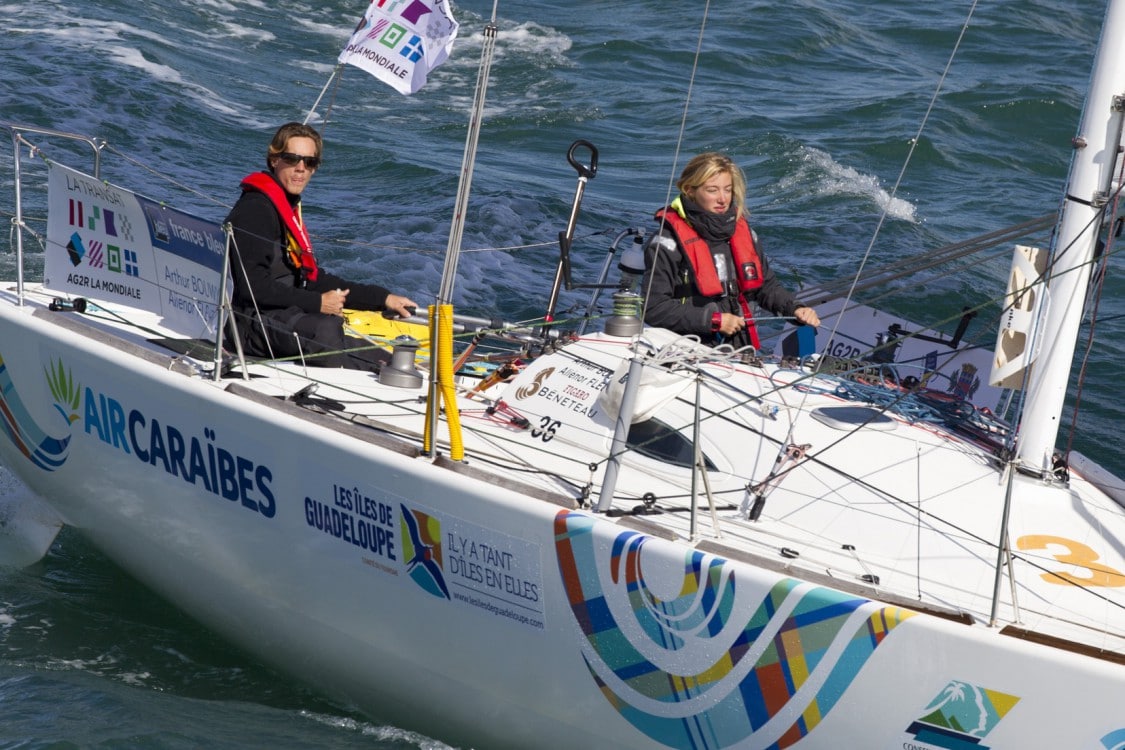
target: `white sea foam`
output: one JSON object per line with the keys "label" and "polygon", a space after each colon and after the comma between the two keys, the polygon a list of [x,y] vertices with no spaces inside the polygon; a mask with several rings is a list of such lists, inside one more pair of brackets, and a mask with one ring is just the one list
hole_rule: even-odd
{"label": "white sea foam", "polygon": [[184,5],[208,8],[225,12],[237,13],[243,8],[247,7],[259,10],[267,9],[271,6],[260,0],[238,0],[238,2],[233,2],[230,0],[191,0]]}
{"label": "white sea foam", "polygon": [[[302,30],[338,40],[341,49],[346,45],[354,30],[353,28],[344,26],[334,22],[320,21],[307,18],[298,18],[296,21]],[[357,15],[356,19],[357,23],[361,16]]]}
{"label": "white sea foam", "polygon": [[159,34],[122,23],[104,22],[87,22],[80,25],[24,30],[33,33],[58,39],[61,48],[81,47],[98,49],[102,56],[126,67],[140,70],[153,80],[175,86],[183,93],[215,112],[225,115],[238,115],[238,109],[207,88],[184,78],[179,71],[169,66],[150,60],[137,49],[129,39],[138,37],[165,44],[169,41]]}
{"label": "white sea foam", "polygon": [[785,188],[799,185],[805,190],[811,189],[816,195],[833,196],[854,196],[867,199],[886,212],[890,218],[916,223],[916,209],[913,203],[891,195],[883,186],[879,178],[873,175],[864,174],[852,167],[837,163],[828,152],[807,146],[801,150],[796,170],[788,179],[782,181],[780,187]]}
{"label": "white sea foam", "polygon": [[107,51],[115,59],[123,64],[142,70],[155,80],[176,85],[194,100],[217,113],[227,115],[237,115],[241,111],[234,106],[225,102],[214,92],[202,86],[185,80],[179,72],[170,67],[154,63],[148,60],[137,50],[124,47],[110,47]]}
{"label": "white sea foam", "polygon": [[[519,58],[543,67],[568,64],[567,54],[573,45],[570,37],[552,28],[532,22],[525,22],[514,25],[508,25],[499,20],[493,58],[497,60],[508,57]],[[484,43],[484,35],[479,24],[473,23],[470,28],[468,24],[462,24],[455,46],[455,52],[443,66],[475,70],[479,62],[481,49]]]}
{"label": "white sea foam", "polygon": [[[498,29],[497,46],[498,54],[506,54],[524,56],[537,60],[541,64],[563,64],[567,62],[566,53],[572,48],[572,40],[566,35],[552,28],[529,22],[525,22],[514,27]],[[473,43],[477,43],[477,38],[472,38]]]}
{"label": "white sea foam", "polygon": [[114,667],[119,663],[117,659],[107,654],[102,654],[93,659],[66,659],[54,657],[47,660],[46,669],[57,671],[77,671],[90,672],[98,674],[104,674],[106,670]]}
{"label": "white sea foam", "polygon": [[141,687],[146,685],[153,675],[149,672],[124,672],[117,676],[124,683],[129,685]]}
{"label": "white sea foam", "polygon": [[299,715],[320,724],[340,729],[358,732],[363,736],[415,746],[421,750],[453,750],[450,746],[417,733],[408,731],[391,726],[374,724],[357,720],[347,717],[335,716],[307,711],[301,711]]}
{"label": "white sea foam", "polygon": [[[174,31],[198,37],[206,42],[217,43],[231,39],[249,39],[256,43],[268,43],[276,40],[276,35],[258,25],[251,25],[240,19],[239,14],[245,14],[247,9],[257,12],[269,12],[270,6],[259,0],[239,0],[235,2],[228,0],[189,0],[184,3],[185,9],[189,11],[185,17],[188,21],[177,25],[170,17],[168,21]],[[201,18],[221,29],[221,33],[216,34],[214,28],[206,24],[199,24]]]}

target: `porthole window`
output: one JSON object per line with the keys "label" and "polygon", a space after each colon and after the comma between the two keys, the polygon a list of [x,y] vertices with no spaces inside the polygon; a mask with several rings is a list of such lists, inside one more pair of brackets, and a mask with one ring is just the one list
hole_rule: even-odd
{"label": "porthole window", "polygon": [[[655,419],[649,419],[632,425],[627,438],[627,446],[641,454],[665,463],[690,469],[694,463],[694,450],[692,442],[688,436]],[[703,457],[704,466],[708,470],[713,470],[717,468],[704,452]]]}

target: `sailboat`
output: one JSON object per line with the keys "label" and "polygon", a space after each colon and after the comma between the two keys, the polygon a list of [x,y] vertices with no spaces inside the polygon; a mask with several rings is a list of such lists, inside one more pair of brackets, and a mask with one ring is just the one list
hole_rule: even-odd
{"label": "sailboat", "polygon": [[[436,309],[430,321],[372,341],[392,350],[380,374],[310,367],[302,360],[250,360],[222,346],[229,290],[224,229],[101,179],[98,139],[14,124],[17,278],[0,287],[0,457],[37,496],[39,529],[26,535],[25,560],[41,555],[62,523],[73,527],[127,571],[229,640],[344,703],[455,744],[478,747],[797,748],[1125,748],[1125,501],[1121,482],[1092,461],[1054,447],[1087,289],[1117,194],[1125,65],[1125,0],[1110,0],[1053,247],[1015,249],[997,347],[984,355],[952,337],[836,297],[819,302],[827,340],[793,329],[772,353],[729,350],[643,324],[636,258],[610,256],[624,278],[601,286],[614,307],[597,330],[507,323]],[[23,169],[46,169],[48,229],[42,279],[25,279],[22,240]],[[597,149],[579,140],[567,154],[580,179],[571,220],[561,237],[556,289],[570,276],[569,242],[583,189],[596,172]],[[89,145],[92,165],[80,170],[55,159],[25,165],[23,152],[47,153],[55,138]],[[998,417],[1011,394],[1018,394],[1018,418]],[[451,262],[438,299],[448,300],[456,263]]]}

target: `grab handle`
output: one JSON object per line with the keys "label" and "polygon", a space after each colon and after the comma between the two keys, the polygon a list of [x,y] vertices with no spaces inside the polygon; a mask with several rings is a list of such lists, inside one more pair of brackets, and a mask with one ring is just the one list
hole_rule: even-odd
{"label": "grab handle", "polygon": [[[578,139],[572,143],[567,153],[567,159],[571,166],[578,172],[579,176],[589,179],[593,179],[596,175],[598,162],[598,150],[593,144],[586,140],[582,139]],[[589,150],[589,165],[584,164],[577,160],[575,153],[579,147],[584,147]]]}

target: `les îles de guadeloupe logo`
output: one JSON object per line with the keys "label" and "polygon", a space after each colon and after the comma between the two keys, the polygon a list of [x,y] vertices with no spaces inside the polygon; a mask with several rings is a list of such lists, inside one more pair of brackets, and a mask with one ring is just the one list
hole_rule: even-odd
{"label": "les \u00eeles de guadeloupe logo", "polygon": [[401,534],[406,562],[406,572],[419,586],[434,596],[447,599],[451,598],[445,579],[441,539],[441,525],[438,519],[424,512],[410,509],[400,503],[401,517]]}
{"label": "les \u00eeles de guadeloupe logo", "polygon": [[45,371],[46,380],[54,400],[55,407],[67,432],[61,437],[54,436],[31,416],[12,380],[6,363],[0,355],[0,415],[4,432],[20,452],[37,467],[46,471],[55,471],[66,462],[71,435],[70,426],[79,419],[78,409],[81,396],[81,386],[75,382],[70,371],[57,361],[51,364]]}
{"label": "les \u00eeles de guadeloupe logo", "polygon": [[957,681],[949,683],[929,705],[922,716],[909,727],[908,732],[927,745],[948,750],[960,750],[970,748],[977,750],[988,750],[982,742],[1019,701],[1019,697]]}

